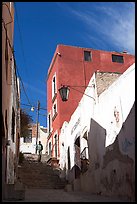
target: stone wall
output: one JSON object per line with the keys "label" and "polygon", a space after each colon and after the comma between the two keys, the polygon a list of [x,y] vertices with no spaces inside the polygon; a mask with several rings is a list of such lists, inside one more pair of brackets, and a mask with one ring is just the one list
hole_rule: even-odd
{"label": "stone wall", "polygon": [[121,75],[120,73],[116,73],[102,72],[96,72],[96,80],[97,92],[98,96],[104,91],[117,79],[119,79],[117,78]]}

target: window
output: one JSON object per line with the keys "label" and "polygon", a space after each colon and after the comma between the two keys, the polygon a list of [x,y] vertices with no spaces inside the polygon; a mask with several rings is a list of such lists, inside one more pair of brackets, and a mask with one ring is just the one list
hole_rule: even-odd
{"label": "window", "polygon": [[53,100],[56,96],[57,91],[56,82],[56,74],[55,74],[52,79],[52,98]]}
{"label": "window", "polygon": [[55,96],[56,90],[56,80],[54,75],[53,80],[53,93]]}
{"label": "window", "polygon": [[87,61],[91,61],[91,52],[89,51],[84,51],[84,60]]}
{"label": "window", "polygon": [[55,115],[57,111],[57,108],[55,103],[53,107],[54,115]]}
{"label": "window", "polygon": [[117,55],[112,54],[112,62],[124,63],[123,56]]}
{"label": "window", "polygon": [[12,124],[11,137],[13,142],[15,142],[15,112],[13,107],[12,110]]}
{"label": "window", "polygon": [[53,131],[51,129],[52,125],[51,116],[51,111],[48,115],[48,132],[49,134]]}
{"label": "window", "polygon": [[57,100],[53,105],[52,110],[53,114],[51,115],[53,115],[52,119],[54,120],[57,114]]}
{"label": "window", "polygon": [[24,143],[31,143],[32,141],[32,137],[31,136],[27,136],[25,137],[24,138]]}
{"label": "window", "polygon": [[24,143],[32,143],[32,129],[30,129],[28,134],[25,138],[24,136]]}

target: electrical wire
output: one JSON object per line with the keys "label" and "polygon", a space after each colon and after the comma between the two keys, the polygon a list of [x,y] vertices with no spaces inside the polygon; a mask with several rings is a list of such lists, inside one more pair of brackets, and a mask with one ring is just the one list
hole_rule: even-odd
{"label": "electrical wire", "polygon": [[7,30],[6,25],[3,19],[2,20],[4,27],[4,28],[6,32],[7,37],[6,35],[10,48],[11,48],[11,49],[14,61],[14,66],[15,64],[14,68],[15,66],[15,73],[17,70],[17,73],[20,79],[22,86],[23,89],[28,102],[31,106],[32,106],[29,99],[24,86],[22,79],[19,73],[18,67],[17,66],[15,57],[14,50],[10,42],[9,38],[7,34]]}
{"label": "electrical wire", "polygon": [[[17,26],[19,31],[19,35],[21,44],[22,55],[25,63],[25,67],[26,73],[27,75],[25,76],[28,76],[28,72],[26,68],[27,67],[26,64],[27,65],[24,51],[23,44],[22,36],[20,27],[19,22],[18,14],[17,9],[15,2],[14,1],[15,13],[17,22]],[[28,78],[29,80],[29,77]]]}
{"label": "electrical wire", "polygon": [[32,105],[26,92],[22,79],[19,73],[18,67],[17,67],[15,58],[14,53],[13,51],[13,54],[14,58],[13,56],[14,59],[15,71],[17,71],[17,74],[19,78],[22,85],[23,90],[28,102],[30,105],[31,107]]}
{"label": "electrical wire", "polygon": [[81,93],[82,93],[87,96],[91,98],[95,101],[95,97],[94,99],[93,97],[88,95],[83,92],[76,89],[72,87],[70,88],[72,89]]}
{"label": "electrical wire", "polygon": [[5,32],[6,30],[6,35],[9,45],[11,49],[14,61],[15,69],[15,74],[17,70],[17,73],[20,79],[23,89],[29,104],[31,105],[30,101],[26,93],[26,91],[24,87],[24,85],[18,70],[16,63],[14,52],[13,47],[11,45],[9,38],[7,34],[7,30],[6,25],[3,19],[2,20],[4,26]]}
{"label": "electrical wire", "polygon": [[27,94],[22,80],[17,67],[16,65],[17,70],[16,68],[17,72],[17,73],[20,79],[22,86],[23,89],[26,97],[28,101],[28,102],[30,105],[31,106],[32,106],[29,99]]}
{"label": "electrical wire", "polygon": [[6,24],[3,18],[2,21],[6,34],[7,39],[12,52],[13,54],[13,48],[10,42],[10,40],[7,34],[8,30],[7,32]]}
{"label": "electrical wire", "polygon": [[[19,103],[21,104],[21,105],[35,107],[33,108],[38,108],[36,106],[32,106],[28,104]],[[38,109],[47,110],[46,108],[41,108],[41,107]]]}
{"label": "electrical wire", "polygon": [[[26,97],[29,104],[30,105],[25,104],[25,105],[33,107],[26,92],[22,79],[19,73],[19,70],[17,66],[15,57],[14,50],[10,42],[9,38],[7,34],[7,30],[6,25],[12,22],[12,21],[7,23],[7,24],[5,23],[3,19],[2,18],[2,23],[3,23],[6,34],[7,40],[12,52],[14,63],[15,73],[16,77],[18,73],[18,76],[21,82],[22,86],[24,92]],[[18,21],[18,15],[17,17],[17,21],[20,34],[20,38],[22,47],[22,51],[24,59],[25,63],[26,62],[24,53],[22,40],[21,35],[21,33]],[[48,109],[42,108],[39,109],[43,110],[47,110]],[[9,7],[5,4],[8,8],[8,9],[10,13]],[[40,114],[40,115],[44,116],[48,116],[46,115]],[[16,16],[17,14],[17,9],[16,11]],[[11,13],[10,14],[11,16]],[[17,77],[16,78],[17,80]]]}

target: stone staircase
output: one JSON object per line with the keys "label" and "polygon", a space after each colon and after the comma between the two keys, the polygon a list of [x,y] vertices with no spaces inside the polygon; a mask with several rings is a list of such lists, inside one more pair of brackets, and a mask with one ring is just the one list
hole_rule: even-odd
{"label": "stone staircase", "polygon": [[60,170],[56,168],[53,168],[45,162],[49,158],[45,156],[47,155],[42,155],[42,159],[41,162],[38,162],[37,159],[37,155],[25,155],[25,159],[22,164],[19,165],[18,170],[18,175],[21,181],[25,186],[27,188],[33,188],[38,189],[42,188],[49,189],[64,189],[66,184],[66,181],[61,179],[59,176],[60,172]]}

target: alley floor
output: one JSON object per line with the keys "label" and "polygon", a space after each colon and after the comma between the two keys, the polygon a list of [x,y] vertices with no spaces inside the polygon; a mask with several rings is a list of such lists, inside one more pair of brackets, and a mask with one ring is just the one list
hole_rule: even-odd
{"label": "alley floor", "polygon": [[30,157],[26,156],[25,160],[21,166],[19,166],[19,176],[24,186],[23,200],[15,199],[7,201],[2,201],[5,202],[130,202],[126,200],[114,197],[110,197],[99,195],[95,195],[85,192],[69,190],[66,189],[64,181],[60,180],[57,169],[53,169],[44,161],[47,160],[43,158],[43,161],[39,163],[37,161],[37,157],[38,156],[34,155]]}
{"label": "alley floor", "polygon": [[88,193],[84,192],[67,192],[63,189],[26,189],[25,196],[25,200],[17,201],[6,201],[9,202],[128,202],[128,201],[118,198],[102,196],[98,195],[92,195]]}

